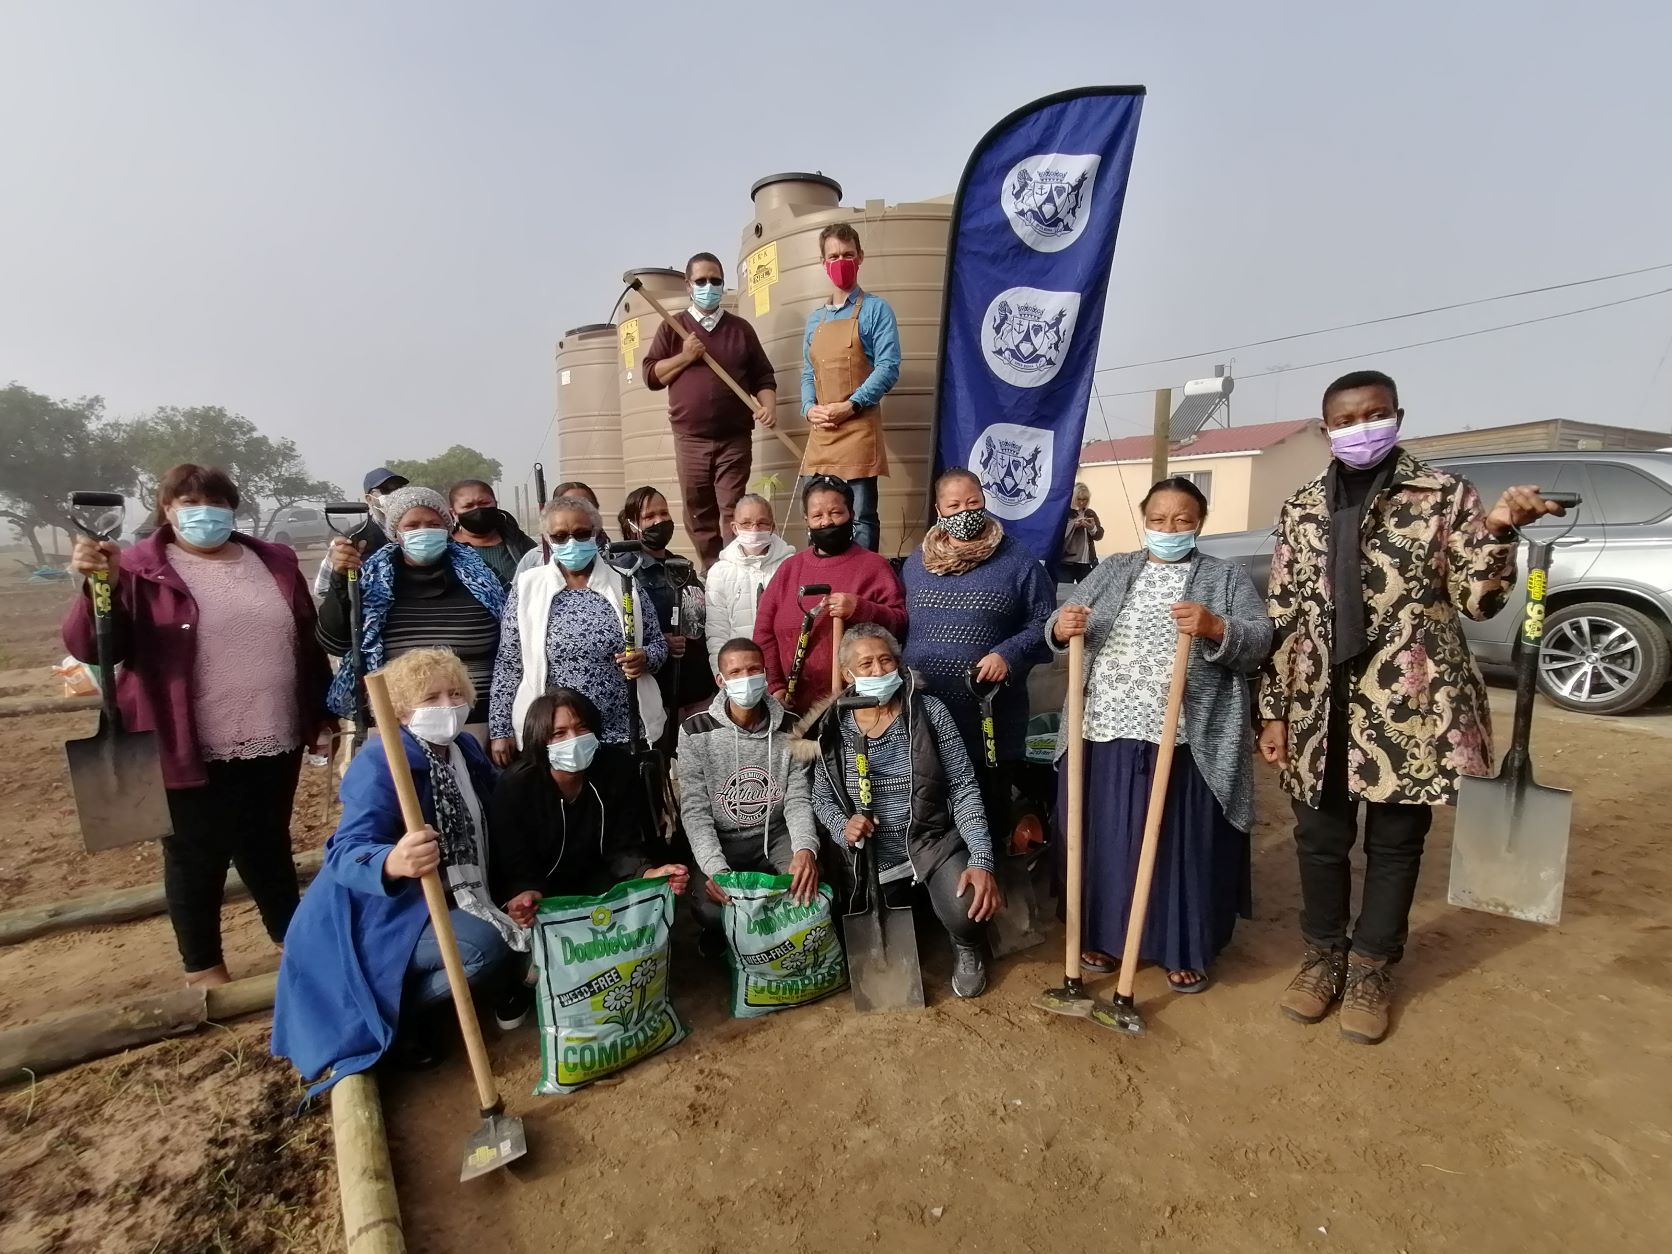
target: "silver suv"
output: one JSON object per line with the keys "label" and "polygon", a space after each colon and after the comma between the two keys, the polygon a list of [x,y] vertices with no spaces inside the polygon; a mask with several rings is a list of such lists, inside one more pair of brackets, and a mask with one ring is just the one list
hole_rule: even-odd
{"label": "silver suv", "polygon": [[[1437,458],[1433,464],[1472,481],[1488,505],[1508,486],[1529,482],[1547,490],[1577,492],[1584,498],[1574,526],[1553,553],[1539,684],[1547,698],[1565,708],[1599,714],[1623,714],[1651,700],[1666,682],[1672,653],[1672,452],[1567,451]],[[1520,584],[1506,609],[1487,622],[1465,621],[1465,633],[1476,656],[1483,664],[1511,664],[1525,595]],[[1266,588],[1273,537],[1269,530],[1203,537],[1201,550],[1245,565],[1263,595]],[[1531,530],[1552,537],[1568,527],[1569,519],[1545,519]]]}

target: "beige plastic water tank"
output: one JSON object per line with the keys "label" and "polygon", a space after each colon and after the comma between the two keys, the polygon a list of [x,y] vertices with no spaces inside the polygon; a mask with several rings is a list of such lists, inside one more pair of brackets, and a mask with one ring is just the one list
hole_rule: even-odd
{"label": "beige plastic water tank", "polygon": [[[891,556],[909,552],[922,537],[931,454],[929,438],[934,402],[945,268],[951,211],[950,199],[889,205],[877,199],[857,208],[841,205],[841,185],[820,173],[781,173],[761,179],[751,189],[755,216],[743,231],[738,272],[740,314],[753,322],[779,379],[779,426],[804,447],[807,431],[800,407],[802,348],[807,316],[816,305],[827,302],[832,291],[819,254],[818,234],[826,225],[845,221],[859,232],[865,256],[860,278],[862,287],[889,300],[900,326],[902,356],[900,381],[883,402],[883,427],[890,469],[880,484],[881,551]],[[792,543],[805,542],[798,503],[791,502],[798,467],[780,443],[768,433],[756,431],[752,482],[774,474],[780,482],[774,495],[781,526],[793,518]]]}
{"label": "beige plastic water tank", "polygon": [[[639,291],[629,291],[623,301],[617,328],[617,368],[624,492],[645,484],[656,486],[667,497],[676,529],[670,548],[694,559],[696,555],[683,526],[683,501],[676,469],[674,436],[669,425],[667,389],[651,390],[643,382],[643,358],[663,320]],[[638,277],[646,290],[675,316],[690,305],[683,271],[664,268],[644,268],[628,271],[624,278]],[[620,495],[608,511],[611,534],[620,530],[614,518],[621,505]],[[737,310],[737,292],[727,292],[721,307],[734,314]]]}
{"label": "beige plastic water tank", "polygon": [[567,480],[582,480],[597,493],[602,512],[611,518],[619,510],[623,495],[623,474],[619,390],[616,376],[617,328],[612,323],[587,324],[567,331],[557,345],[557,475],[549,480],[550,489]]}

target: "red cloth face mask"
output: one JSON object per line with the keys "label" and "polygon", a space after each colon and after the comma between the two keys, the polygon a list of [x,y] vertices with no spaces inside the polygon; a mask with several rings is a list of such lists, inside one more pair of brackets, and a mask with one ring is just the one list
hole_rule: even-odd
{"label": "red cloth face mask", "polygon": [[857,258],[832,258],[825,260],[824,264],[828,277],[839,290],[850,290],[855,286],[859,264]]}

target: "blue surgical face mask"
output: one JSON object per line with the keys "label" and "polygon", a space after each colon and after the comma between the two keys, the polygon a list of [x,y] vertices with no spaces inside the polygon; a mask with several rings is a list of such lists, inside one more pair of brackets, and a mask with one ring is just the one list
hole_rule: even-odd
{"label": "blue surgical face mask", "polygon": [[401,547],[408,558],[420,565],[434,564],[446,551],[449,541],[449,533],[443,528],[423,528],[402,533],[400,539]]}
{"label": "blue surgical face mask", "polygon": [[547,743],[547,754],[550,767],[554,770],[570,773],[578,773],[586,770],[591,765],[600,744],[595,734],[587,732],[578,736],[553,742]]}
{"label": "blue surgical face mask", "polygon": [[878,675],[860,675],[854,677],[854,689],[858,695],[884,702],[889,701],[901,687],[903,674],[898,670]]}
{"label": "blue surgical face mask", "polygon": [[563,542],[551,545],[551,558],[570,571],[582,570],[592,564],[598,555],[599,547],[595,540],[580,540],[572,538]]}
{"label": "blue surgical face mask", "polygon": [[742,709],[754,709],[761,701],[767,692],[767,680],[765,674],[754,674],[725,680],[723,684],[728,699]]}
{"label": "blue surgical face mask", "polygon": [[225,507],[208,505],[180,505],[175,508],[175,531],[179,537],[195,547],[206,549],[218,548],[230,538],[234,528],[234,510]]}
{"label": "blue surgical face mask", "polygon": [[1180,532],[1162,532],[1145,528],[1145,547],[1159,560],[1169,562],[1178,561],[1189,555],[1195,546],[1197,535],[1196,531]]}
{"label": "blue surgical face mask", "polygon": [[719,307],[723,298],[723,286],[719,284],[692,286],[693,303],[700,309],[706,312],[711,312]]}

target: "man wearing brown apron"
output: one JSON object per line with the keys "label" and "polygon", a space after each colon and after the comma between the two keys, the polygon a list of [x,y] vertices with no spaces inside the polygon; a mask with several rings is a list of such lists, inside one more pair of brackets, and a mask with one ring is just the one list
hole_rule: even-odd
{"label": "man wearing brown apron", "polygon": [[810,429],[801,473],[808,476],[826,474],[844,478],[854,491],[855,541],[876,552],[880,537],[877,477],[888,473],[879,402],[898,382],[901,361],[898,323],[888,302],[859,288],[856,277],[864,256],[856,230],[847,224],[832,224],[821,231],[819,242],[824,266],[835,290],[829,304],[816,307],[809,316],[805,337],[801,409]]}

